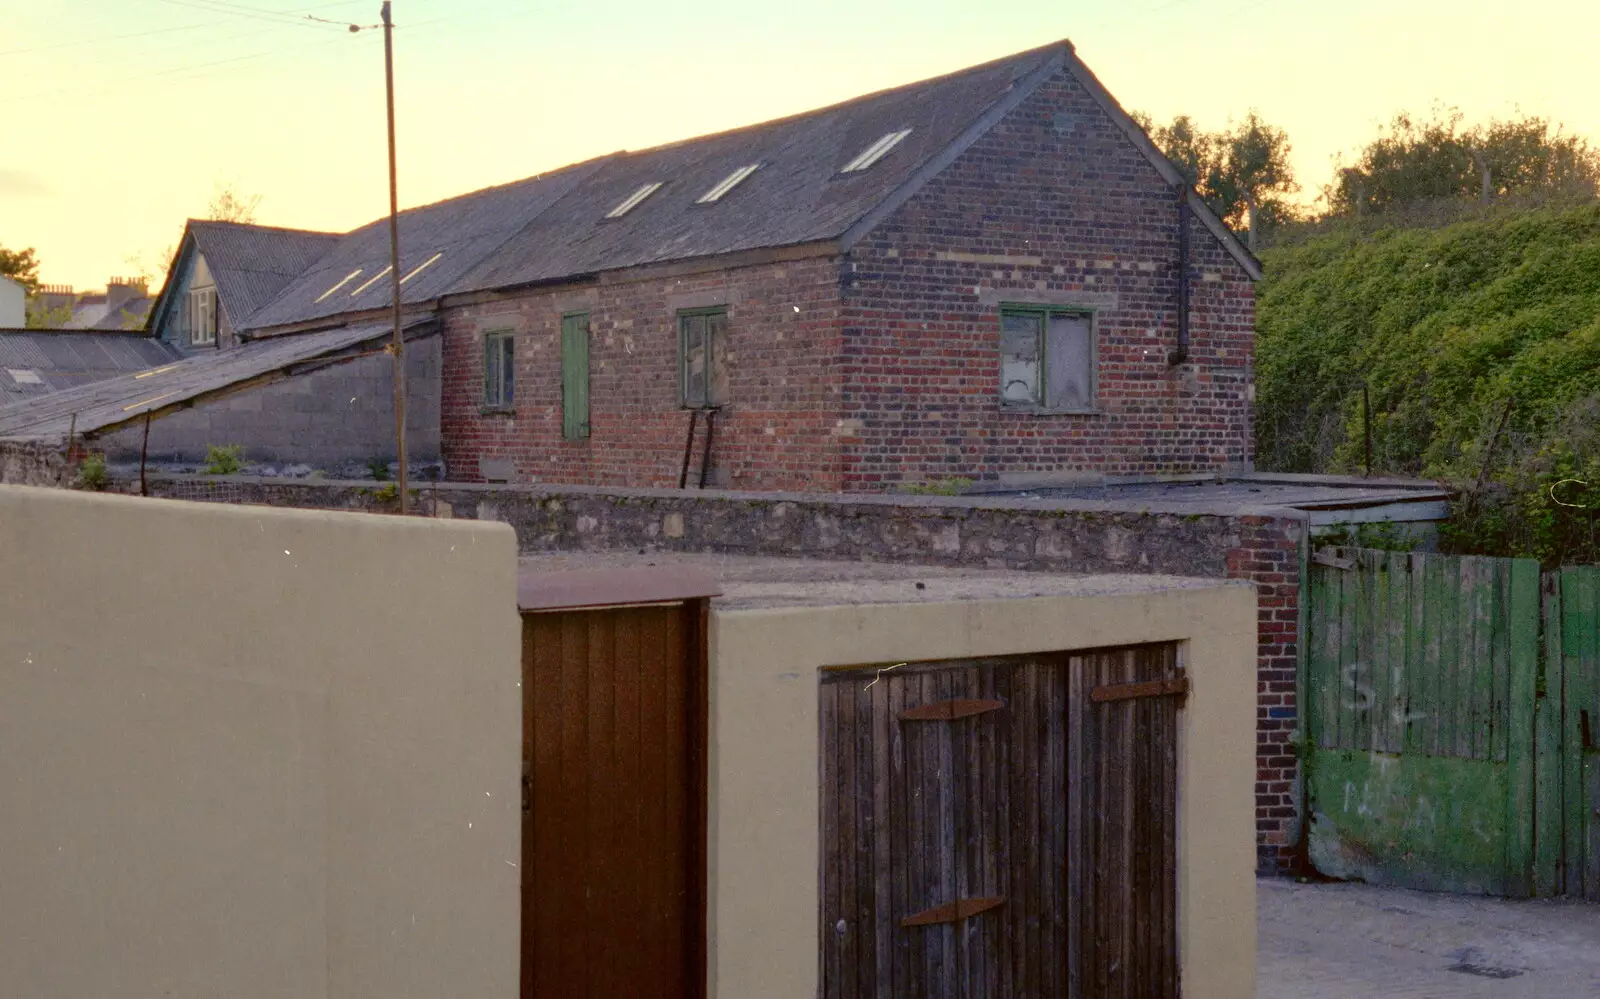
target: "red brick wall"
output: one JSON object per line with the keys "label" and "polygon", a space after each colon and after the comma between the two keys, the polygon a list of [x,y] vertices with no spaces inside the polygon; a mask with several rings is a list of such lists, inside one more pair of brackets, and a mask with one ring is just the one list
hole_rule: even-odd
{"label": "red brick wall", "polygon": [[[630,486],[677,486],[690,415],[678,406],[676,312],[680,308],[726,304],[729,316],[729,406],[717,416],[712,461],[715,482],[735,489],[832,491],[840,488],[837,371],[840,312],[837,262],[826,258],[762,264],[696,275],[604,281],[582,288],[532,291],[447,310],[443,352],[442,449],[450,480],[481,481],[479,459],[514,460],[517,481]],[[590,311],[590,438],[571,442],[562,438],[560,328],[563,312]],[[486,329],[516,330],[515,414],[483,413],[482,333]],[[696,479],[704,441],[702,418],[690,475]]]}
{"label": "red brick wall", "polygon": [[[1177,337],[1178,195],[1072,78],[1062,74],[1029,98],[853,249],[847,265],[844,417],[861,422],[843,457],[846,490],[886,488],[896,483],[961,476],[983,481],[1004,473],[1084,470],[1114,474],[1177,473],[1241,468],[1253,459],[1249,375],[1253,346],[1253,288],[1248,276],[1200,222],[1191,224],[1191,364],[1173,368],[1167,361]],[[1096,307],[1099,413],[1046,415],[1002,410],[999,401],[999,304],[1006,300]]]}
{"label": "red brick wall", "polygon": [[1248,579],[1256,584],[1258,595],[1258,680],[1256,805],[1258,865],[1262,871],[1290,871],[1299,867],[1299,770],[1294,739],[1298,724],[1297,663],[1300,602],[1300,525],[1282,518],[1246,516],[1240,518],[1241,545],[1228,553],[1227,571],[1230,578]]}

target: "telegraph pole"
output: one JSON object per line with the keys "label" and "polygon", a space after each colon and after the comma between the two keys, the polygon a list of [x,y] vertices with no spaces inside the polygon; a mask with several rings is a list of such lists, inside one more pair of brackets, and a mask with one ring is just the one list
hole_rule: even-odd
{"label": "telegraph pole", "polygon": [[400,512],[403,516],[409,511],[407,450],[405,436],[405,378],[401,308],[401,281],[399,255],[395,125],[395,115],[391,5],[390,0],[383,0],[381,11],[384,39],[387,107],[389,191],[390,207],[390,266],[393,302],[393,342],[390,348],[393,358],[395,428],[398,456],[398,495]]}

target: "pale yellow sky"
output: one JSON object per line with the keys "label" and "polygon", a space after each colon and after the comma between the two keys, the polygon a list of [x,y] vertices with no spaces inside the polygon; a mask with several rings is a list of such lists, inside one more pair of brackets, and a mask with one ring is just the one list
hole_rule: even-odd
{"label": "pale yellow sky", "polygon": [[[1297,172],[1310,195],[1327,180],[1335,154],[1354,150],[1398,110],[1457,104],[1473,121],[1520,111],[1547,115],[1588,136],[1600,134],[1595,102],[1600,90],[1600,0],[1342,0],[809,0],[805,3],[631,0],[537,3],[504,0],[395,0],[401,203],[422,204],[618,149],[643,147],[800,111],[1067,38],[1125,106],[1165,118],[1182,111],[1215,128],[1253,108],[1290,133]],[[378,0],[0,0],[0,246],[37,248],[45,281],[88,288],[130,271],[130,254],[153,262],[223,183],[262,197],[258,222],[343,232],[386,212],[381,36],[280,15],[285,11],[371,25],[377,21]]]}

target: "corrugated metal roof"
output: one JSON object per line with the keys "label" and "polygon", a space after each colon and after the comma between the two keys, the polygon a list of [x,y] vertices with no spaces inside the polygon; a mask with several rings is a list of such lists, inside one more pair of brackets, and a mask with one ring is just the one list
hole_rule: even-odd
{"label": "corrugated metal roof", "polygon": [[[166,344],[142,334],[22,330],[0,331],[0,405],[48,394],[155,367],[180,357],[178,352]],[[30,372],[38,378],[38,385],[25,375],[14,375],[10,372]]]}
{"label": "corrugated metal roof", "polygon": [[[200,353],[145,371],[74,388],[33,399],[0,406],[0,438],[64,439],[72,426],[80,436],[107,429],[157,411],[309,361],[333,356],[392,335],[392,325],[374,322],[321,331],[263,338],[234,348]],[[434,330],[431,319],[414,320],[406,326],[412,338]]]}

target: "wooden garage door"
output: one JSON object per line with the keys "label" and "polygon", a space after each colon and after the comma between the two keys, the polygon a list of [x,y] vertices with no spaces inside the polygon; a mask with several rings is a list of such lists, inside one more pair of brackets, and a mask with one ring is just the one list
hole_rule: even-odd
{"label": "wooden garage door", "polygon": [[697,997],[704,993],[704,844],[702,603],[526,614],[523,657],[525,798],[523,838],[522,991],[523,999],[618,999],[646,995],[663,999]]}
{"label": "wooden garage door", "polygon": [[1157,999],[1177,996],[1175,827],[1177,714],[1183,681],[1172,645],[1101,652],[931,663],[831,672],[822,684],[823,856],[821,919],[824,995],[828,999],[1094,997]]}

